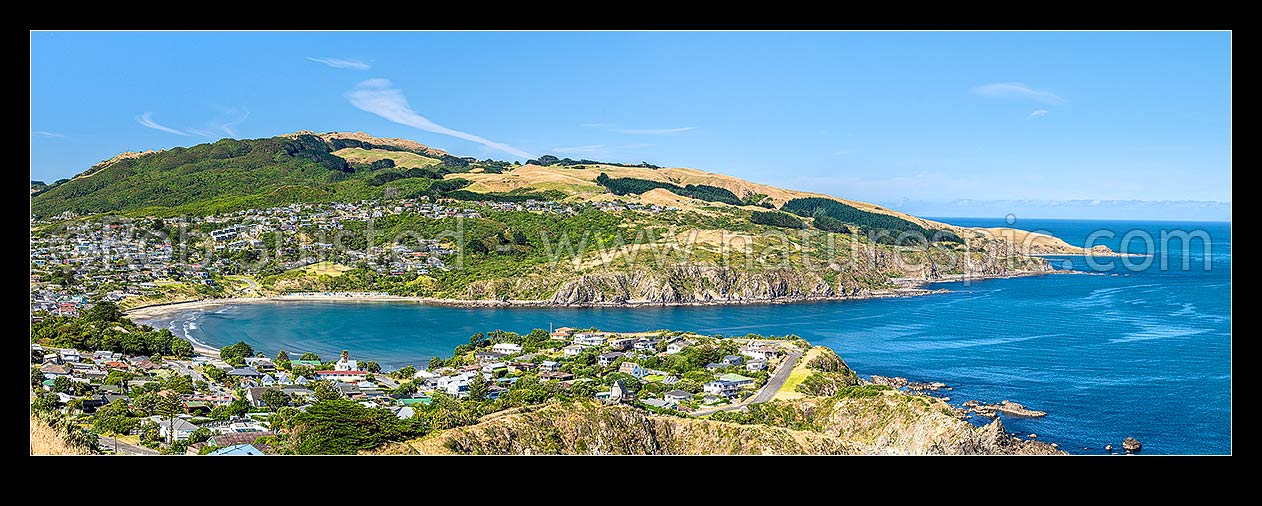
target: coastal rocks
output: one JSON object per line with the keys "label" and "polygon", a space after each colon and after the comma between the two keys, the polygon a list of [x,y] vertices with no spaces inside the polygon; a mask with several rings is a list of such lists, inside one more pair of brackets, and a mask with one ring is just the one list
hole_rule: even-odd
{"label": "coastal rocks", "polygon": [[1134,453],[1138,453],[1142,448],[1142,443],[1132,437],[1128,437],[1123,441],[1122,446],[1125,451],[1129,454]]}
{"label": "coastal rocks", "polygon": [[1047,412],[1031,409],[1017,403],[1006,400],[993,404],[989,404],[974,400],[969,400],[960,405],[969,411],[979,415],[994,418],[999,412],[1013,416],[1024,417],[1042,417],[1047,415]]}
{"label": "coastal rocks", "polygon": [[897,389],[908,385],[909,381],[905,378],[901,377],[887,377],[876,375],[872,375],[871,380],[873,384],[888,386]]}
{"label": "coastal rocks", "polygon": [[906,389],[914,391],[937,391],[950,388],[945,384],[940,382],[907,382]]}
{"label": "coastal rocks", "polygon": [[1108,452],[1112,452],[1113,450],[1113,448],[1111,444],[1109,444],[1104,447],[1104,450]]}

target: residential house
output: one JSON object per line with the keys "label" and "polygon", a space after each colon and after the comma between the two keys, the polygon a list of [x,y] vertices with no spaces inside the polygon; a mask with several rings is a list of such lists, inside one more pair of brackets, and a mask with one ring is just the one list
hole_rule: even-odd
{"label": "residential house", "polygon": [[248,367],[243,367],[234,369],[228,372],[229,375],[247,378],[258,378],[262,376],[262,373],[252,368]]}
{"label": "residential house", "polygon": [[481,371],[486,379],[491,379],[497,371],[502,370],[507,370],[508,368],[507,364],[503,362],[494,362],[482,366]]}
{"label": "residential house", "polygon": [[550,372],[545,372],[540,374],[539,377],[542,380],[546,380],[569,381],[574,379],[574,375],[567,372],[554,371]]}
{"label": "residential house", "polygon": [[733,373],[729,373],[720,376],[718,380],[729,382],[736,385],[739,388],[755,387],[755,381],[754,379]]}
{"label": "residential house", "polygon": [[645,405],[661,409],[676,409],[678,403],[662,399],[644,399],[640,401]]}
{"label": "residential house", "polygon": [[360,368],[357,360],[349,359],[349,353],[343,353],[336,364],[334,370],[339,371],[358,371]]}
{"label": "residential house", "polygon": [[631,349],[637,340],[634,338],[621,338],[619,339],[613,339],[608,341],[608,345],[615,351],[625,351]]}
{"label": "residential house", "polygon": [[72,369],[71,367],[65,365],[51,364],[40,366],[40,370],[46,379],[54,379],[60,376],[70,376]]}
{"label": "residential house", "polygon": [[619,352],[609,352],[598,355],[597,360],[598,365],[602,367],[607,367],[617,360],[625,355],[625,353]]}
{"label": "residential house", "polygon": [[728,366],[725,364],[716,362],[706,363],[705,368],[709,371],[716,371],[723,368]]}
{"label": "residential house", "polygon": [[536,364],[529,362],[508,362],[508,368],[510,372],[525,372],[534,370],[538,367]]}
{"label": "residential house", "polygon": [[339,382],[335,384],[335,388],[346,398],[354,398],[363,394],[357,383],[347,383]]}
{"label": "residential house", "polygon": [[367,380],[367,372],[354,370],[347,371],[335,370],[324,370],[320,371],[316,371],[316,377],[321,380],[342,381],[355,381],[355,382]]}
{"label": "residential house", "polygon": [[731,398],[739,394],[740,387],[734,383],[722,380],[718,380],[703,384],[703,391],[708,394],[709,394]]}
{"label": "residential house", "polygon": [[210,452],[206,455],[215,456],[255,456],[264,455],[264,453],[252,444],[239,444],[218,449]]}
{"label": "residential house", "polygon": [[160,435],[163,439],[171,439],[177,441],[181,441],[187,439],[193,431],[197,430],[197,426],[181,418],[172,418],[164,419],[156,415],[148,418],[158,424]]}
{"label": "residential house", "polygon": [[521,345],[513,343],[498,343],[491,346],[491,351],[507,355],[517,354],[522,352],[522,348]]}
{"label": "residential house", "polygon": [[623,362],[619,368],[619,372],[629,374],[639,379],[641,379],[648,374],[647,370],[638,364],[631,362]]}
{"label": "residential house", "polygon": [[621,380],[615,380],[613,385],[611,387],[609,397],[610,401],[615,402],[628,402],[634,395],[629,391]]}
{"label": "residential house", "polygon": [[657,338],[641,338],[632,345],[632,348],[637,351],[642,351],[651,352],[655,350],[657,345],[661,340]]}
{"label": "residential house", "polygon": [[678,353],[689,346],[695,344],[693,341],[682,338],[677,338],[668,342],[666,346],[666,354],[673,354]]}
{"label": "residential house", "polygon": [[269,431],[254,431],[250,432],[232,432],[221,434],[216,434],[209,439],[208,443],[214,446],[223,447],[245,444],[251,444],[261,437],[275,436],[275,432]]}
{"label": "residential house", "polygon": [[539,364],[539,370],[542,372],[554,372],[560,370],[561,364],[557,362],[549,360],[545,360]]}
{"label": "residential house", "polygon": [[500,362],[506,355],[505,354],[492,351],[481,351],[475,353],[474,356],[475,360],[480,363]]}
{"label": "residential house", "polygon": [[577,344],[572,344],[564,347],[562,349],[564,356],[569,357],[577,356],[583,352],[587,348]]}
{"label": "residential house", "polygon": [[561,340],[568,340],[573,333],[577,330],[569,327],[558,327],[550,334],[551,338]]}
{"label": "residential house", "polygon": [[675,402],[681,402],[692,398],[692,394],[686,391],[677,389],[666,392],[664,395],[664,399]]}
{"label": "residential house", "polygon": [[246,400],[252,405],[256,407],[260,407],[264,406],[263,395],[266,391],[271,390],[271,388],[263,387],[257,387],[255,388],[250,388],[246,390]]}
{"label": "residential house", "polygon": [[724,365],[729,366],[739,366],[744,364],[745,360],[743,357],[735,355],[728,355],[723,357],[721,361]]}
{"label": "residential house", "polygon": [[751,360],[745,364],[745,369],[749,371],[763,371],[767,369],[767,362],[764,360]]}
{"label": "residential house", "polygon": [[602,346],[606,341],[606,337],[591,333],[583,333],[574,335],[573,339],[573,343],[577,345],[596,347],[597,346]]}
{"label": "residential house", "polygon": [[784,353],[777,347],[767,345],[769,346],[747,347],[741,349],[741,354],[752,359],[759,360],[769,360],[780,356]]}
{"label": "residential house", "polygon": [[81,362],[81,357],[79,351],[75,349],[71,348],[67,348],[58,350],[58,354],[63,362]]}

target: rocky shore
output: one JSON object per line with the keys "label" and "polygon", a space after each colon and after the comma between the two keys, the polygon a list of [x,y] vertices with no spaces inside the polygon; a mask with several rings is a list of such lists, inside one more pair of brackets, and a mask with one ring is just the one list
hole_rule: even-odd
{"label": "rocky shore", "polygon": [[1048,414],[1044,411],[1036,410],[1024,406],[1018,403],[1005,400],[998,403],[990,404],[985,403],[975,400],[968,400],[961,404],[961,407],[969,412],[992,418],[996,417],[999,412],[1013,416],[1024,417],[1042,417]]}

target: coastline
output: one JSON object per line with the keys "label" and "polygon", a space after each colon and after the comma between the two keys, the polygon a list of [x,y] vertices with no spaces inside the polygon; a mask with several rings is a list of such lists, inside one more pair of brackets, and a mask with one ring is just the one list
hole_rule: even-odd
{"label": "coastline", "polygon": [[760,305],[823,302],[908,297],[948,293],[945,288],[926,288],[926,285],[964,281],[976,281],[1068,273],[1064,271],[1020,271],[1001,275],[947,275],[930,280],[903,280],[904,286],[854,295],[789,297],[770,299],[731,299],[700,301],[666,302],[643,300],[565,304],[556,304],[549,300],[477,300],[391,295],[379,292],[322,292],[261,297],[243,297],[170,302],[138,307],[125,311],[124,315],[134,319],[154,320],[185,312],[228,305],[299,301],[344,303],[349,302],[408,302],[433,306],[479,308],[612,308],[695,306]]}

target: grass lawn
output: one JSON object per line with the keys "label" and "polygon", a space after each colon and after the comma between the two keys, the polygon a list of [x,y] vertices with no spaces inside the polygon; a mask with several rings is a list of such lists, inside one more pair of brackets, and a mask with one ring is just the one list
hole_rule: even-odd
{"label": "grass lawn", "polygon": [[813,347],[805,353],[795,366],[783,385],[777,392],[772,400],[790,400],[804,397],[804,394],[796,391],[796,387],[800,384],[811,374],[811,370],[806,365],[821,352],[822,348],[818,347]]}
{"label": "grass lawn", "polygon": [[658,382],[664,379],[664,377],[660,375],[647,375],[642,378],[642,382]]}
{"label": "grass lawn", "polygon": [[342,275],[345,271],[352,270],[352,268],[344,265],[326,261],[314,264],[301,268],[302,272],[319,275],[328,275],[334,277]]}

